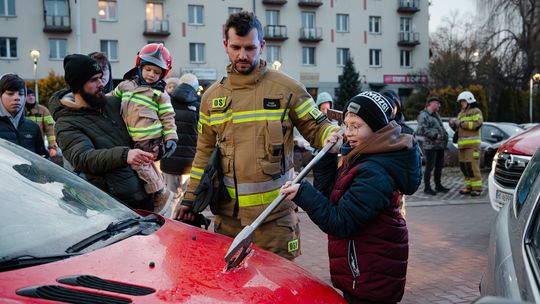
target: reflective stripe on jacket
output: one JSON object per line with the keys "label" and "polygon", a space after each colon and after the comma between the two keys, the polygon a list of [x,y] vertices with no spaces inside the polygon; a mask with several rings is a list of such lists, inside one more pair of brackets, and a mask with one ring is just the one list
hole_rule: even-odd
{"label": "reflective stripe on jacket", "polygon": [[129,135],[136,141],[158,138],[163,136],[165,140],[177,140],[176,126],[174,121],[175,113],[171,104],[169,95],[145,85],[138,85],[135,80],[124,80],[113,90],[113,95],[120,97],[122,101],[121,108],[121,114],[127,127]]}
{"label": "reflective stripe on jacket", "polygon": [[40,128],[42,134],[47,137],[48,145],[51,147],[56,147],[56,138],[54,130],[54,121],[49,111],[44,105],[37,104],[29,110],[26,110],[25,117],[37,123]]}
{"label": "reflective stripe on jacket", "polygon": [[479,147],[481,140],[480,133],[480,129],[483,123],[483,118],[480,108],[470,108],[465,110],[460,111],[457,118],[458,122],[458,148],[462,149],[465,148],[470,148]]}
{"label": "reflective stripe on jacket", "polygon": [[[205,93],[202,99],[198,130],[199,134],[196,153],[191,173],[191,177],[184,200],[194,201],[195,197],[193,193],[197,187],[209,157],[216,144],[219,143],[222,160],[221,162],[227,188],[234,201],[220,203],[220,214],[234,216],[236,208],[243,225],[251,223],[279,194],[279,189],[285,181],[291,179],[293,174],[293,124],[313,146],[320,148],[331,132],[339,128],[326,120],[302,84],[278,71],[268,69],[265,61],[261,60],[259,66],[248,76],[233,71],[230,65],[227,69],[229,76],[213,84]],[[282,203],[266,220],[271,220],[285,214],[295,208],[294,203]],[[290,106],[285,110],[289,94],[292,94]],[[279,120],[286,110],[283,123]]]}

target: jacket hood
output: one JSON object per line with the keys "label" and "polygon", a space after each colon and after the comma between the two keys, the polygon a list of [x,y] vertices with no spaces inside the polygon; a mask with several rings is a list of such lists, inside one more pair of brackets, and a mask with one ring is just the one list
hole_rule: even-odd
{"label": "jacket hood", "polygon": [[53,94],[49,100],[48,107],[50,112],[52,116],[55,121],[68,112],[76,113],[78,112],[82,115],[90,111],[94,112],[95,110],[88,108],[82,106],[75,101],[74,96],[70,89],[62,89]]}
{"label": "jacket hood", "polygon": [[25,105],[24,104],[16,115],[12,115],[11,112],[10,114],[3,104],[3,103],[0,99],[0,117],[7,117],[11,122],[15,128],[18,128],[19,123],[21,119],[22,117],[23,119],[25,109]]}
{"label": "jacket hood", "polygon": [[198,102],[199,98],[192,86],[186,83],[184,83],[177,86],[170,96],[174,106],[174,103],[191,103]]}
{"label": "jacket hood", "polygon": [[349,152],[345,159],[345,164],[354,164],[365,161],[372,161],[382,166],[395,182],[400,192],[409,195],[414,193],[418,188],[421,182],[422,176],[422,172],[420,150],[412,135],[401,133],[401,127],[395,121],[391,121],[388,125],[378,131],[364,144],[356,147]]}

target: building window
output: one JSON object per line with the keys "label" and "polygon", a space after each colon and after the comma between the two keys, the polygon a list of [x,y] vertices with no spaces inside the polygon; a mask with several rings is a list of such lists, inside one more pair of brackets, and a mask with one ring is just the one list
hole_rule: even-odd
{"label": "building window", "polygon": [[275,61],[281,61],[281,50],[280,46],[271,46],[267,45],[266,47],[267,57],[267,62],[271,64]]}
{"label": "building window", "polygon": [[46,14],[48,16],[69,16],[68,11],[68,5],[66,0],[46,0],[45,4]]}
{"label": "building window", "polygon": [[313,47],[303,47],[302,50],[302,64],[305,65],[315,65],[315,48]]}
{"label": "building window", "polygon": [[205,44],[203,43],[191,43],[189,44],[190,48],[190,63],[204,63],[205,61]]}
{"label": "building window", "polygon": [[315,13],[313,12],[302,12],[302,27],[307,28],[314,28],[315,26]]}
{"label": "building window", "polygon": [[118,61],[118,41],[116,40],[101,40],[100,43],[100,51],[106,54],[106,55],[110,61]]}
{"label": "building window", "polygon": [[15,0],[0,0],[0,16],[15,16]]}
{"label": "building window", "polygon": [[194,25],[203,25],[204,23],[204,6],[198,5],[188,5],[188,20],[189,24]]}
{"label": "building window", "polygon": [[63,60],[62,59],[67,55],[67,40],[65,39],[49,39],[49,59]]}
{"label": "building window", "polygon": [[344,66],[348,60],[349,58],[349,49],[347,48],[337,48],[337,65],[340,66]]}
{"label": "building window", "polygon": [[230,15],[241,12],[242,10],[242,8],[238,7],[229,7],[228,10],[228,14]]}
{"label": "building window", "polygon": [[116,0],[99,0],[98,3],[98,15],[100,20],[103,21],[116,21],[117,19],[117,4]]}
{"label": "building window", "polygon": [[279,13],[281,13],[277,10],[266,10],[266,19],[267,25],[279,25]]}
{"label": "building window", "polygon": [[349,32],[349,15],[347,14],[337,14],[336,23],[336,32]]}
{"label": "building window", "polygon": [[0,58],[17,58],[17,38],[1,37],[0,38]]}
{"label": "building window", "polygon": [[370,49],[369,52],[369,66],[372,67],[380,67],[382,66],[381,59],[381,50],[379,49]]}
{"label": "building window", "polygon": [[400,50],[400,66],[406,68],[408,68],[412,67],[411,60],[412,51],[408,50]]}
{"label": "building window", "polygon": [[381,22],[381,17],[377,16],[370,16],[369,19],[369,33],[376,34],[380,34],[381,32],[381,26],[380,28]]}
{"label": "building window", "polygon": [[400,20],[400,32],[409,32],[411,31],[412,19],[412,18],[405,17],[401,17]]}

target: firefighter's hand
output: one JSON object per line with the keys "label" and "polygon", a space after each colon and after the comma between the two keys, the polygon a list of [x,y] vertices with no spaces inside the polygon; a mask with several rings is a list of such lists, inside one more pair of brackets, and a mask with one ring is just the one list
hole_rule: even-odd
{"label": "firefighter's hand", "polygon": [[180,221],[193,222],[195,219],[195,215],[192,211],[191,213],[192,207],[180,204],[179,203],[173,213],[172,218],[173,219]]}
{"label": "firefighter's hand", "polygon": [[152,153],[146,152],[140,149],[132,149],[128,151],[127,162],[130,165],[140,166],[141,165],[153,162],[154,160],[154,156]]}
{"label": "firefighter's hand", "polygon": [[281,187],[280,192],[281,194],[285,195],[285,199],[284,200],[288,202],[293,200],[297,194],[300,184],[296,183],[298,184],[291,185],[292,183],[292,181],[288,181]]}
{"label": "firefighter's hand", "polygon": [[163,147],[164,149],[163,157],[161,158],[167,158],[171,156],[175,151],[177,146],[175,141],[171,140],[167,140],[164,145]]}
{"label": "firefighter's hand", "polygon": [[338,131],[333,131],[328,137],[325,141],[325,145],[329,143],[335,143],[335,145],[327,152],[337,154],[339,151],[339,149],[343,142],[343,136],[338,133]]}
{"label": "firefighter's hand", "polygon": [[57,154],[56,147],[52,146],[50,147],[49,148],[49,154],[51,158],[55,157]]}

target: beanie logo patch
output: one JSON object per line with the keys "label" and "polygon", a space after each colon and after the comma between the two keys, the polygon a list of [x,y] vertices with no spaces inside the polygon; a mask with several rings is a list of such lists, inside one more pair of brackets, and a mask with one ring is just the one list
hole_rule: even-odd
{"label": "beanie logo patch", "polygon": [[387,99],[385,97],[378,93],[370,91],[366,91],[358,95],[368,98],[374,102],[382,112],[384,117],[387,123],[388,121],[386,114],[389,110],[390,112],[391,105]]}

